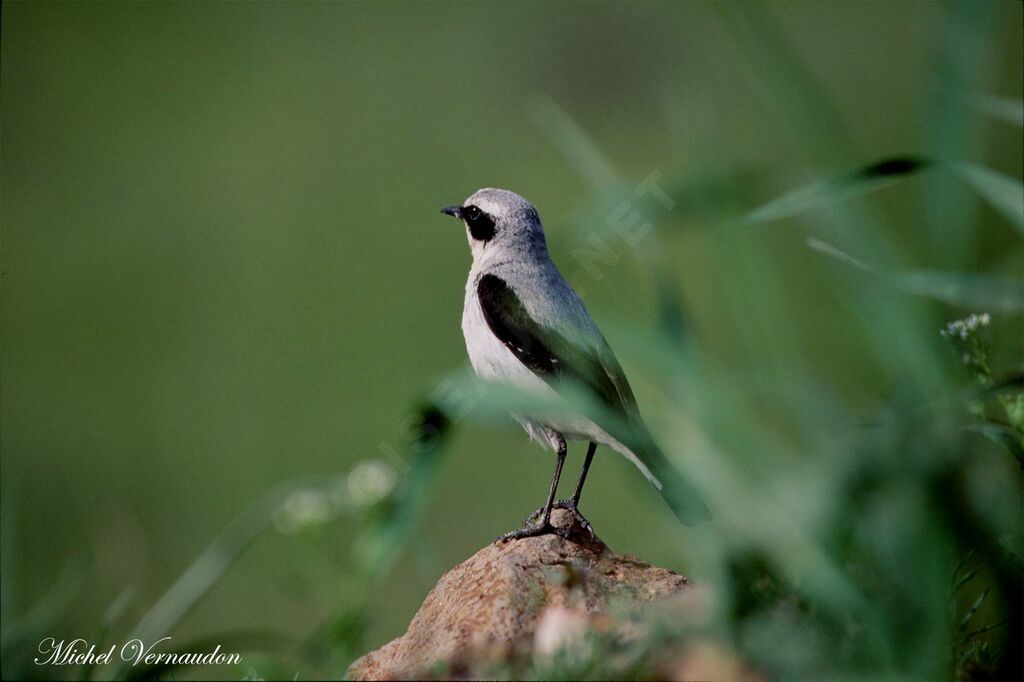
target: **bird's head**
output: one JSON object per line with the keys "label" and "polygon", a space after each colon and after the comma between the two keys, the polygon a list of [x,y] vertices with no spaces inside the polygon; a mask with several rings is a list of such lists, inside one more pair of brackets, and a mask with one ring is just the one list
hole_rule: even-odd
{"label": "bird's head", "polygon": [[474,261],[479,261],[507,253],[515,252],[523,255],[546,254],[545,237],[538,213],[532,204],[516,193],[503,189],[485,188],[477,191],[464,201],[462,205],[445,207],[441,212],[460,219],[464,224]]}

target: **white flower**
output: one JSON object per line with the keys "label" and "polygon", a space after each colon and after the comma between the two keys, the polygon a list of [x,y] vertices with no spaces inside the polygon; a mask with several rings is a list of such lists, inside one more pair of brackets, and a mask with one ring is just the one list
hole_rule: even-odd
{"label": "white flower", "polygon": [[326,494],[321,491],[310,489],[301,489],[291,492],[279,509],[275,519],[275,524],[279,531],[286,533],[293,533],[306,526],[321,523],[330,519],[333,514],[332,506]]}
{"label": "white flower", "polygon": [[356,505],[365,506],[375,504],[390,494],[394,487],[397,479],[396,471],[390,464],[380,459],[369,459],[358,463],[348,475],[345,487],[351,501]]}
{"label": "white flower", "polygon": [[968,340],[970,334],[980,328],[990,324],[991,319],[988,313],[972,314],[966,318],[947,323],[944,329],[940,331],[940,335],[947,338],[958,338],[962,340]]}

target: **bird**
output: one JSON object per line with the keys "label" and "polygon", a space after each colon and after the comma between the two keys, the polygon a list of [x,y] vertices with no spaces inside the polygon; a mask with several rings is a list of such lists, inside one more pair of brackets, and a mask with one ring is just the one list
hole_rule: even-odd
{"label": "bird", "polygon": [[[469,361],[477,377],[485,381],[502,382],[539,396],[554,397],[569,384],[581,387],[628,428],[610,432],[585,415],[555,416],[512,414],[534,442],[555,452],[555,466],[545,504],[524,521],[523,527],[500,536],[496,543],[548,534],[568,536],[571,528],[555,528],[550,521],[553,509],[566,509],[593,538],[593,528],[579,510],[582,490],[598,445],[603,445],[623,455],[656,487],[680,520],[688,526],[711,517],[707,507],[656,445],[641,417],[630,383],[603,335],[579,297],[560,272],[548,253],[544,230],[537,209],[523,197],[506,189],[482,188],[471,195],[460,205],[447,206],[440,211],[463,222],[473,260],[466,284],[461,325]],[[567,500],[554,501],[567,452],[567,441],[589,442],[583,466],[572,495]]]}

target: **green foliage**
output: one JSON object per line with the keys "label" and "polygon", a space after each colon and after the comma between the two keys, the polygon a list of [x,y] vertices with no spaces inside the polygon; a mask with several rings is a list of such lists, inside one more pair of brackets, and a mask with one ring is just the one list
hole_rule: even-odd
{"label": "green foliage", "polygon": [[[716,4],[723,54],[743,60],[749,80],[712,97],[676,82],[608,47],[575,50],[580,8],[487,8],[530,33],[555,21],[552,54],[525,44],[535,79],[495,80],[508,56],[484,12],[464,5],[443,18],[451,44],[476,56],[461,72],[431,33],[418,68],[386,51],[364,77],[347,73],[348,45],[330,30],[272,80],[239,105],[255,67],[250,57],[290,36],[317,32],[328,6],[252,6],[253,30],[221,6],[209,18],[210,44],[174,6],[125,6],[121,23],[84,17],[110,31],[102,62],[81,69],[118,75],[98,86],[59,59],[98,50],[92,30],[46,5],[35,7],[44,60],[12,28],[27,9],[4,6],[5,206],[31,187],[33,201],[4,212],[5,241],[40,267],[13,267],[20,290],[37,292],[31,306],[5,297],[4,455],[17,451],[20,473],[45,478],[44,456],[76,468],[99,457],[153,469],[156,483],[129,492],[148,502],[186,468],[208,473],[211,460],[254,471],[255,489],[293,469],[342,472],[289,482],[256,499],[204,547],[154,598],[121,588],[101,593],[99,610],[76,607],[83,583],[75,563],[46,591],[21,590],[12,549],[13,502],[5,487],[2,653],[5,677],[41,674],[28,663],[38,639],[62,622],[88,623],[97,641],[180,633],[184,648],[225,641],[247,652],[246,664],[228,673],[251,680],[335,676],[412,616],[394,592],[420,593],[508,511],[480,510],[487,523],[475,527],[461,500],[484,481],[442,466],[449,446],[463,463],[497,448],[487,435],[515,412],[584,411],[616,433],[622,426],[571,385],[556,405],[455,374],[416,409],[399,458],[367,455],[381,437],[376,412],[395,418],[426,380],[461,361],[455,328],[461,273],[443,279],[441,238],[408,224],[493,177],[540,191],[553,250],[569,243],[560,264],[579,288],[629,374],[645,417],[670,461],[712,507],[711,524],[684,532],[650,508],[626,508],[626,500],[657,500],[633,471],[601,489],[605,528],[682,569],[709,595],[710,613],[702,624],[642,621],[634,638],[597,628],[548,659],[517,650],[505,660],[436,670],[440,677],[647,679],[664,676],[663,663],[706,641],[768,679],[1020,679],[1024,390],[1021,379],[1022,190],[1018,149],[1023,107],[1019,98],[989,94],[1000,17],[1019,18],[1019,6],[961,3],[933,8],[935,53],[922,73],[939,81],[917,120],[899,123],[909,107],[859,106],[867,92],[835,94],[842,70],[811,62],[780,22],[778,4]],[[251,598],[262,628],[196,634],[195,614],[268,534],[281,541],[287,563],[324,569],[329,597],[301,587],[288,599],[313,601],[324,618],[299,635],[257,594]],[[548,73],[568,53],[597,57],[607,48],[629,77],[624,94],[610,92],[603,72],[593,98],[579,96],[577,75]],[[400,39],[378,43],[411,49],[427,18],[396,23],[387,6],[351,6],[343,22],[359,37],[397,30]],[[660,144],[646,92],[678,92],[683,144]],[[641,38],[623,43],[672,46],[676,7],[639,8]],[[163,25],[173,25],[138,67],[124,67],[135,27]],[[70,673],[83,679],[178,678],[205,672],[82,668]],[[65,90],[31,83],[10,95],[12,64],[60,73]],[[79,135],[80,118],[122,94],[117,108],[142,110]],[[598,238],[614,248],[600,273],[582,265],[573,250]],[[175,56],[228,67],[204,79],[184,80]],[[246,484],[210,475],[217,483],[188,494],[198,504]],[[255,123],[226,118],[199,137],[192,130],[237,106],[252,109]],[[626,214],[652,229],[626,241],[612,224]],[[522,145],[519,118],[530,118],[551,144]],[[59,184],[76,158],[95,183]],[[33,168],[38,184],[10,185],[10,169]],[[519,505],[531,481],[500,481]],[[9,134],[46,113],[35,136]],[[29,385],[16,413],[6,387]],[[627,10],[604,7],[601,20],[616,26]],[[65,222],[76,228],[58,239],[41,229]],[[672,201],[639,191],[651,177]],[[71,425],[48,441],[52,413]],[[95,503],[92,486],[75,481],[74,494]],[[205,99],[194,94],[195,80],[217,84]],[[341,257],[333,227],[342,218],[346,240]],[[892,68],[865,55],[860,71]],[[894,131],[923,130],[922,138],[892,140]],[[1009,154],[980,153],[979,136]],[[66,555],[49,544],[43,551],[58,566]],[[35,91],[57,95],[18,109]],[[768,120],[773,106],[792,144]],[[309,21],[288,33],[293,10]],[[558,153],[575,176],[558,176]],[[153,504],[158,518],[181,511]],[[754,140],[768,156],[747,157]],[[367,83],[338,85],[339,73]],[[16,371],[32,360],[31,382]],[[287,151],[261,157],[267,143]],[[356,415],[332,432],[339,414]]]}
{"label": "green foliage", "polygon": [[[446,418],[435,406],[427,405],[418,411],[408,453],[409,468],[399,481],[394,466],[379,459],[364,460],[345,476],[288,482],[265,495],[231,522],[140,620],[127,638],[153,643],[172,631],[189,611],[218,583],[246,549],[261,535],[273,527],[284,534],[315,534],[341,515],[356,518],[359,530],[348,549],[351,561],[344,566],[340,576],[346,587],[343,606],[312,640],[304,643],[270,630],[222,633],[175,645],[178,651],[209,651],[219,645],[226,651],[256,652],[261,671],[250,663],[242,679],[278,679],[289,665],[324,666],[343,671],[352,660],[365,651],[364,637],[376,581],[406,544],[420,517],[437,469],[441,448],[450,428]],[[10,660],[30,660],[37,643],[62,615],[73,595],[70,572],[25,616],[5,629],[3,647]],[[164,664],[137,667],[121,662],[112,673],[112,680],[172,679],[175,667]],[[97,637],[91,640],[101,651],[110,631],[122,617],[133,596],[128,590],[111,602]],[[108,670],[100,677],[91,663],[79,667],[78,679],[107,679]],[[27,667],[4,669],[28,677],[37,671]],[[279,661],[265,658],[271,654],[287,657]]]}
{"label": "green foliage", "polygon": [[[868,322],[854,333],[864,353],[903,361],[874,367],[891,391],[888,399],[856,417],[821,400],[830,393],[827,375],[814,376],[794,336],[754,337],[775,352],[748,345],[752,357],[766,356],[767,368],[723,374],[715,352],[698,338],[686,341],[695,355],[679,353],[670,335],[631,330],[616,347],[653,375],[667,398],[657,408],[663,441],[682,472],[698,481],[716,516],[712,531],[689,537],[692,554],[724,605],[713,631],[769,677],[806,679],[867,678],[939,679],[975,675],[1014,678],[1020,665],[1014,645],[1021,638],[1021,492],[1019,408],[1022,395],[1021,379],[1001,380],[1014,366],[993,368],[988,313],[948,323],[941,331],[972,378],[967,385],[934,348],[936,304],[993,310],[1008,315],[995,327],[1017,328],[1024,301],[1018,268],[1010,279],[979,271],[947,272],[906,268],[906,257],[880,216],[848,203],[935,164],[955,171],[1015,227],[1019,227],[1021,184],[974,165],[895,157],[810,185],[747,213],[744,226],[828,211],[830,234],[882,259],[887,269],[865,263],[813,235],[807,243],[855,268],[837,270],[823,279]],[[728,251],[720,272],[749,268],[748,277],[721,282],[743,302],[718,312],[738,326],[758,323],[745,312],[760,306],[774,309],[789,292],[775,281],[772,263],[757,254],[761,241],[726,224]],[[548,668],[515,669],[514,675],[560,678],[600,676],[615,648],[590,640],[592,655]],[[576,166],[604,156],[578,131],[566,151]],[[781,52],[764,61],[769,83],[791,57]],[[658,249],[638,248],[635,256],[658,273]],[[952,557],[969,553],[975,568],[963,575],[953,570]],[[884,289],[844,286],[866,273],[876,276]],[[823,115],[830,108],[819,101],[798,105],[803,117]],[[745,12],[732,6],[730,20],[752,36]],[[776,50],[773,38],[755,42],[759,59]],[[787,100],[801,97],[792,90],[804,77],[783,78]],[[1007,449],[987,448],[971,434],[981,432]],[[564,112],[554,111],[552,129],[566,129]],[[615,667],[613,675],[626,678],[645,673]],[[966,599],[948,619],[947,601]],[[813,133],[824,138],[830,125],[820,120]],[[955,229],[969,232],[978,226],[961,222]],[[668,425],[695,422],[685,431]],[[613,176],[605,169],[587,179]],[[651,240],[668,239],[664,229]],[[983,612],[989,623],[975,625]]]}

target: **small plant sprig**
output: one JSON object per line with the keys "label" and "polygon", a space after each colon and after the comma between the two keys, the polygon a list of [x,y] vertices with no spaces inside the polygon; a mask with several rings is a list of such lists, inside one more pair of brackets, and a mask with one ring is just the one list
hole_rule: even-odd
{"label": "small plant sprig", "polygon": [[[967,401],[967,410],[982,422],[967,428],[983,433],[1009,450],[1024,467],[1024,390],[1008,390],[1002,389],[994,392],[1002,413],[987,411],[983,396],[979,395]],[[991,343],[987,333],[992,317],[987,313],[980,313],[947,323],[939,334],[948,340],[961,359],[962,363],[971,373],[977,384],[988,392],[999,383],[993,376],[989,361]]]}
{"label": "small plant sprig", "polygon": [[989,641],[979,640],[978,637],[1005,624],[1006,620],[1001,619],[986,625],[972,627],[974,618],[990,593],[990,588],[986,587],[976,596],[970,606],[965,609],[959,608],[957,598],[976,574],[976,569],[964,570],[973,553],[973,549],[963,557],[954,570],[952,581],[951,613],[957,620],[953,639],[956,679],[973,679],[979,673],[990,672],[996,669],[999,656]]}
{"label": "small plant sprig", "polygon": [[989,365],[990,341],[983,330],[989,326],[991,320],[989,313],[971,314],[972,315],[962,319],[951,321],[940,331],[940,335],[949,340],[953,347],[960,355],[962,363],[970,370],[978,383],[986,385],[992,381],[992,373]]}

